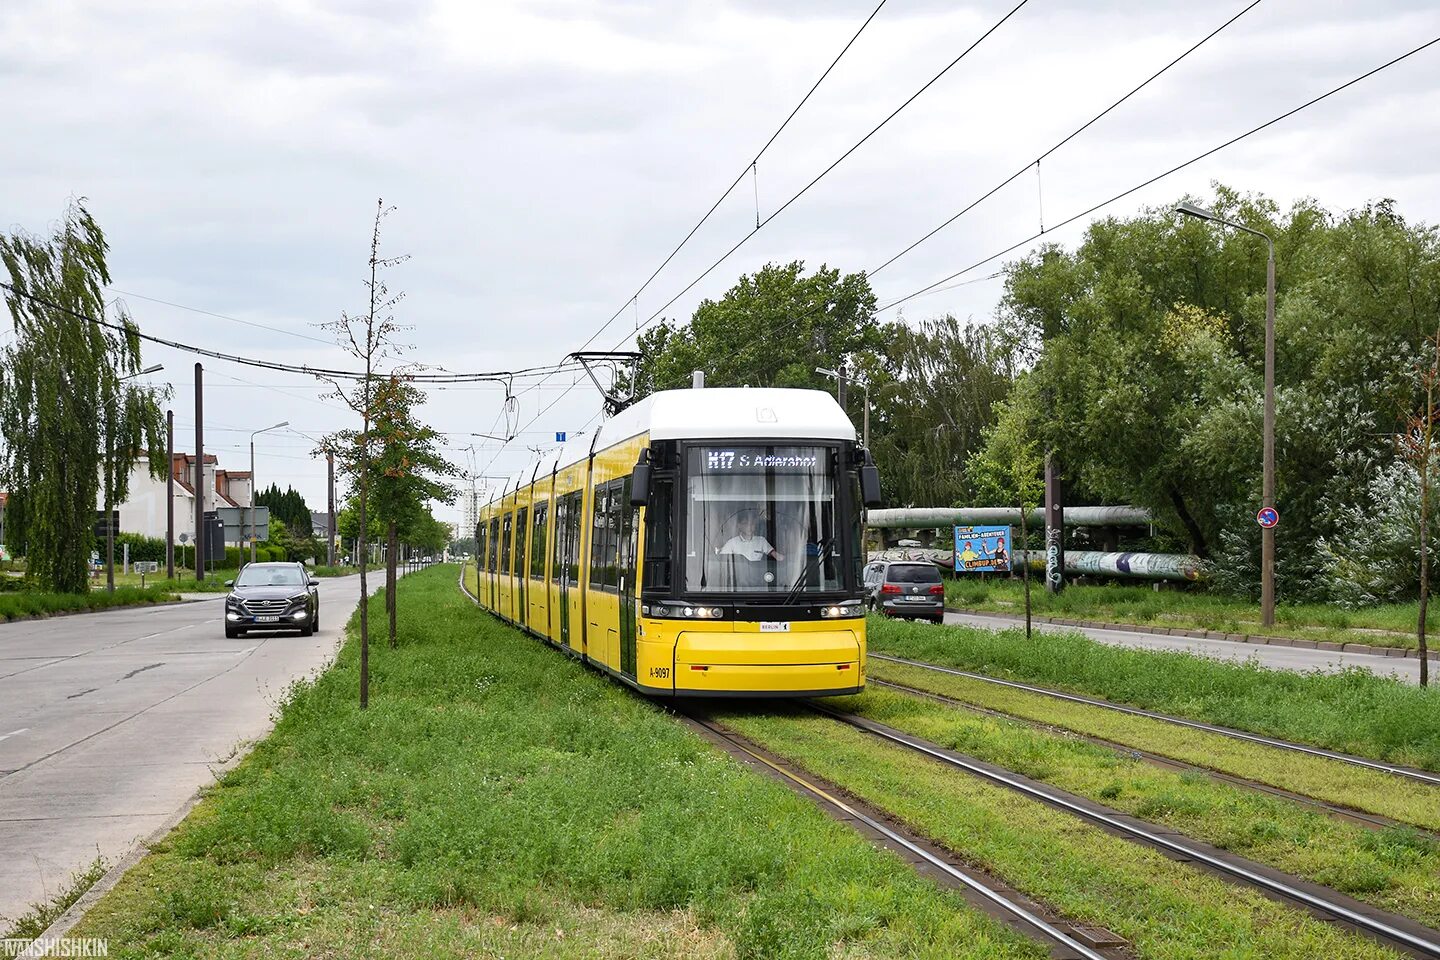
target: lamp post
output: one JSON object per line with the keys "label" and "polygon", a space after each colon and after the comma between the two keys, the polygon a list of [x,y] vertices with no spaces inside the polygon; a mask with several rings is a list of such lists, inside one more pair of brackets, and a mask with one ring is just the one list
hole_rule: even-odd
{"label": "lamp post", "polygon": [[[870,408],[868,396],[868,381],[856,381],[863,391],[864,404],[862,434],[862,446],[869,449],[869,430]],[[840,371],[817,367],[814,372],[836,379],[838,385],[842,386],[849,381]]]}
{"label": "lamp post", "polygon": [[254,459],[254,438],[259,434],[286,427],[290,424],[286,420],[268,427],[254,431],[250,435],[250,480],[251,484],[250,499],[250,562],[254,564],[256,557],[256,536],[255,532],[256,500],[258,489],[256,481]]}
{"label": "lamp post", "polygon": [[[113,593],[115,588],[114,575],[114,540],[115,532],[112,516],[113,505],[112,501],[115,484],[113,473],[113,417],[107,409],[106,416],[106,448],[105,452],[106,474],[105,505],[107,586],[107,591]],[[138,372],[118,378],[117,384],[142,376],[158,372],[164,369],[163,364],[155,364]]]}
{"label": "lamp post", "polygon": [[[1263,457],[1262,508],[1275,508],[1275,467],[1274,444],[1275,422],[1274,394],[1275,350],[1275,260],[1273,239],[1266,233],[1221,217],[1212,212],[1189,203],[1181,203],[1174,208],[1177,213],[1216,223],[1263,238],[1268,247],[1266,300],[1263,419]],[[1261,595],[1262,623],[1266,626],[1273,626],[1275,598],[1274,585],[1275,531],[1274,524],[1262,527]]]}

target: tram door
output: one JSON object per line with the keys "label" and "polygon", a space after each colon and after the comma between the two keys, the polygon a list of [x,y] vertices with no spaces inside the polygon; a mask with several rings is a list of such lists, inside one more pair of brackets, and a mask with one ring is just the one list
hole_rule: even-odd
{"label": "tram door", "polygon": [[527,624],[529,619],[526,590],[529,572],[529,559],[527,549],[529,543],[528,508],[522,507],[518,512],[514,532],[515,541],[514,556],[514,593],[515,603],[514,610],[516,622],[522,625]]}
{"label": "tram door", "polygon": [[489,592],[489,609],[498,612],[498,584],[499,580],[498,567],[499,543],[501,534],[499,518],[490,520],[490,530],[487,559],[487,571],[491,575],[487,577]]}
{"label": "tram door", "polygon": [[617,565],[619,574],[620,668],[623,675],[635,680],[637,663],[636,648],[636,548],[639,508],[630,506],[631,478],[625,477],[619,493],[619,520]]}
{"label": "tram door", "polygon": [[573,544],[578,532],[579,509],[572,511],[573,494],[566,494],[555,497],[556,507],[555,532],[554,537],[556,548],[553,560],[554,577],[558,582],[559,643],[568,648],[570,644],[570,611],[569,596],[574,568],[571,557],[579,555]]}

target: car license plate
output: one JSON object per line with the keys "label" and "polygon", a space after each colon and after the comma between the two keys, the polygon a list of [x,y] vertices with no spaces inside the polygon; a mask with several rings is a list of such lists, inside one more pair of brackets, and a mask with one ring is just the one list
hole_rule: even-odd
{"label": "car license plate", "polygon": [[789,632],[791,625],[789,622],[775,621],[762,621],[760,624],[760,632]]}
{"label": "car license plate", "polygon": [[922,602],[927,600],[930,598],[923,596],[906,596],[901,599],[912,602]]}
{"label": "car license plate", "polygon": [[257,622],[278,622],[280,618],[278,615],[260,615],[255,618]]}

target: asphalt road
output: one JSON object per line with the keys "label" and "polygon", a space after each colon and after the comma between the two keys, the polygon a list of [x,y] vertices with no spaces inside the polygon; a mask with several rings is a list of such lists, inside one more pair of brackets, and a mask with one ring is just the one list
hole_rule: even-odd
{"label": "asphalt road", "polygon": [[[1111,645],[1163,650],[1181,650],[1212,658],[1242,662],[1253,658],[1262,666],[1273,669],[1336,672],[1347,667],[1362,667],[1379,675],[1394,676],[1411,683],[1419,683],[1419,660],[1412,658],[1395,658],[1362,654],[1246,643],[1102,629],[1035,623],[1032,629],[1048,631],[1078,631],[1099,642]],[[1023,628],[1023,622],[1009,618],[970,614],[946,613],[945,623],[996,629]],[[1432,662],[1432,675],[1438,666]]]}
{"label": "asphalt road", "polygon": [[321,632],[310,638],[278,633],[251,634],[232,641],[223,638],[221,593],[203,601],[170,606],[128,609],[0,625],[0,917],[15,918],[35,902],[50,898],[71,875],[101,855],[112,863],[181,808],[196,789],[213,782],[212,768],[270,729],[272,711],[289,684],[326,666],[338,648],[341,630],[358,598],[358,576],[321,581]]}

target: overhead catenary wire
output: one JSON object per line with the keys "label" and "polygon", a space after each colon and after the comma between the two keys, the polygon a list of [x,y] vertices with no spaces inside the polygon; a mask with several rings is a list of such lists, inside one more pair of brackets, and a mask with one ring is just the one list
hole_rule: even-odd
{"label": "overhead catenary wire", "polygon": [[[1025,6],[1030,0],[1020,0],[1013,7],[967,46],[954,58],[859,139],[772,212],[757,222],[755,229],[745,235],[645,320],[624,336],[613,349],[618,349],[628,340],[650,325],[681,297],[704,279],[766,226],[802,197],[948,73]],[[543,416],[571,391],[573,384],[527,422],[527,427]],[[624,308],[623,307],[582,344],[582,349],[592,343],[608,327]],[[738,183],[751,169],[748,164],[734,183]]]}
{"label": "overhead catenary wire", "polygon": [[223,314],[137,293],[121,290],[113,286],[109,288],[115,293],[125,297],[134,298],[168,306],[193,313],[265,330],[334,347],[338,345],[334,341],[311,335]]}
{"label": "overhead catenary wire", "polygon": [[1062,228],[1248,138],[1429,48],[1440,42],[1440,37],[1436,37],[1277,116],[1221,143],[1195,156],[1083,210],[1061,221],[1045,231],[1036,233],[921,288],[878,307],[876,312],[884,312],[930,292],[976,269]]}
{"label": "overhead catenary wire", "polygon": [[[14,295],[80,320],[153,343],[195,355],[260,368],[309,376],[358,381],[368,379],[364,372],[283,363],[213,350],[146,333],[133,326],[127,326],[78,312],[48,299],[21,289],[8,282],[0,282],[0,287]],[[433,374],[415,370],[397,374],[406,380],[421,383],[462,383],[482,381],[508,382],[521,375],[550,373],[579,369],[578,365],[563,362],[509,371]],[[368,375],[371,379],[389,377],[394,373],[378,372]]]}
{"label": "overhead catenary wire", "polygon": [[1041,208],[1040,233],[1046,232],[1043,223],[1043,198],[1040,181],[1040,162],[1049,157],[1163,75],[1261,3],[1264,0],[1253,0],[1244,7],[1133,88],[1030,161],[994,186],[968,205],[868,272],[871,278],[949,226],[1033,168],[1037,182],[1037,201]]}

